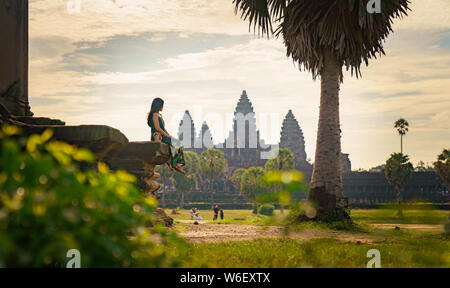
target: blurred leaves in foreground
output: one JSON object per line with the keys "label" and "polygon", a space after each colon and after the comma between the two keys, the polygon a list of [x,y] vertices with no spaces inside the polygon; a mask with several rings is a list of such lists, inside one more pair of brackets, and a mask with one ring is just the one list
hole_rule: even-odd
{"label": "blurred leaves in foreground", "polygon": [[263,182],[267,189],[267,193],[260,193],[257,199],[259,203],[278,202],[281,207],[287,206],[291,205],[293,201],[294,195],[304,193],[305,195],[308,187],[304,180],[304,176],[300,171],[296,170],[272,170],[267,172],[266,172],[263,178]]}
{"label": "blurred leaves in foreground", "polygon": [[[111,172],[106,164],[99,162],[96,166],[95,157],[88,149],[81,149],[63,142],[52,140],[53,131],[47,130],[40,135],[32,135],[28,138],[20,136],[20,129],[13,126],[3,126],[0,132],[0,267],[64,267],[70,259],[66,258],[67,250],[78,249],[81,254],[81,267],[177,267],[186,253],[186,243],[172,232],[168,233],[165,228],[155,223],[154,212],[157,202],[152,198],[145,198],[135,184],[135,177],[123,171]],[[90,163],[93,169],[82,171],[79,167],[81,163]]]}

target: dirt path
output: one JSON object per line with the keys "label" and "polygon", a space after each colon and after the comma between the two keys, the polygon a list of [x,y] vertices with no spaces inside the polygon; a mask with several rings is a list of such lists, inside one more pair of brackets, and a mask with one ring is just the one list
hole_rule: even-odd
{"label": "dirt path", "polygon": [[376,239],[366,234],[356,233],[335,232],[317,231],[311,230],[293,231],[287,234],[286,235],[284,227],[278,226],[239,225],[235,224],[209,225],[199,224],[201,225],[186,224],[186,231],[179,234],[184,237],[190,242],[213,242],[236,241],[240,241],[251,240],[259,238],[275,238],[286,237],[294,239],[305,240],[320,238],[332,238],[347,242],[364,243],[371,243]]}
{"label": "dirt path", "polygon": [[370,225],[374,228],[383,229],[389,229],[391,230],[396,228],[394,227],[399,227],[400,229],[415,230],[437,231],[444,231],[444,229],[443,225],[420,224],[372,224]]}

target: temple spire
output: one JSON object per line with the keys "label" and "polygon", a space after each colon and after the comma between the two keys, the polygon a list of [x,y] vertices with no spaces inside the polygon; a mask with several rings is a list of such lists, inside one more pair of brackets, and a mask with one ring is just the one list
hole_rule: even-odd
{"label": "temple spire", "polygon": [[201,129],[198,140],[197,140],[200,144],[199,148],[200,147],[203,149],[213,148],[214,147],[212,135],[210,131],[209,127],[206,122],[204,122]]}
{"label": "temple spire", "polygon": [[181,121],[179,126],[178,137],[184,147],[190,149],[190,148],[194,148],[195,142],[195,126],[192,118],[188,110],[186,110],[182,120]]}
{"label": "temple spire", "polygon": [[289,110],[283,122],[281,130],[280,148],[289,148],[294,155],[296,167],[297,169],[301,169],[310,168],[310,164],[306,160],[305,143],[303,133],[301,128],[292,111],[293,110]]}
{"label": "temple spire", "polygon": [[243,113],[241,114],[246,115],[249,113],[254,113],[253,107],[247,95],[247,94],[246,90],[243,90],[243,91],[240,98],[235,110],[235,115],[239,113]]}

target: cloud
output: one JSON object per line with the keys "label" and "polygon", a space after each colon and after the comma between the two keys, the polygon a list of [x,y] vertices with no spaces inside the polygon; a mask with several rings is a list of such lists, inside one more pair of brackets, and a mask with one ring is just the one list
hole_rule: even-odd
{"label": "cloud", "polygon": [[[232,35],[242,35],[248,34],[248,24],[234,14],[234,6],[231,1],[219,0],[206,1],[202,0],[113,0],[67,0],[63,1],[45,0],[30,0],[30,33],[35,37],[64,35],[76,42],[82,41],[99,42],[120,35],[137,35],[150,32],[179,32],[185,35],[192,33],[218,33]],[[450,29],[450,22],[448,12],[450,8],[450,2],[446,0],[429,0],[427,1],[413,1],[411,6],[412,10],[406,18],[396,21],[395,30],[441,30]]]}
{"label": "cloud", "polygon": [[[222,33],[232,35],[239,35],[246,34],[249,26],[234,15],[234,9],[231,1],[216,0],[214,1],[194,0],[187,1],[183,0],[173,0],[169,1],[163,0],[131,0],[127,1],[95,0],[71,0],[65,1],[43,0],[31,0],[30,5],[30,24],[31,34],[36,36],[47,35],[65,35],[75,42],[84,41],[102,41],[118,35],[137,35],[148,32],[171,32],[176,31],[184,34],[195,33]],[[80,3],[74,6],[76,9],[67,9],[69,3]]]}

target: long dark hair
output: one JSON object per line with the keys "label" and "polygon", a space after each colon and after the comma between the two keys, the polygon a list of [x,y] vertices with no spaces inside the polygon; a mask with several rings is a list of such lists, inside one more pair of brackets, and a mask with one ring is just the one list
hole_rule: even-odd
{"label": "long dark hair", "polygon": [[160,98],[155,98],[152,103],[150,113],[149,111],[147,119],[148,124],[149,126],[152,120],[153,114],[153,113],[158,112],[159,112],[162,107],[163,109],[164,104],[164,100],[163,100]]}

